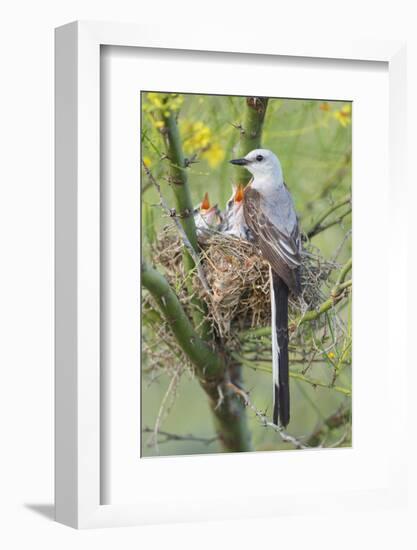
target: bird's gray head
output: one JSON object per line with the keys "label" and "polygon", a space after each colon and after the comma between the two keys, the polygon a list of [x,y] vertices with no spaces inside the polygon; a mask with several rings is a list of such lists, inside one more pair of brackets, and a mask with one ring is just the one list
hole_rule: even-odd
{"label": "bird's gray head", "polygon": [[245,157],[229,161],[233,164],[245,167],[255,178],[272,177],[282,179],[282,171],[280,162],[276,155],[272,151],[265,149],[256,149],[249,152]]}

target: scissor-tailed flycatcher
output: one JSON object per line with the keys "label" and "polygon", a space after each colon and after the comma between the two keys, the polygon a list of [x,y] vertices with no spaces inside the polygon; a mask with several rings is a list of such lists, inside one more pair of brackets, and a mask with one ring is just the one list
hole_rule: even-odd
{"label": "scissor-tailed flycatcher", "polygon": [[273,423],[285,426],[289,423],[290,409],[288,342],[288,296],[290,291],[296,295],[300,293],[300,284],[299,269],[301,262],[301,241],[298,222],[292,198],[284,182],[281,165],[277,157],[270,150],[258,149],[250,152],[243,158],[232,160],[233,164],[243,166],[252,173],[253,178],[244,191],[243,206],[245,220],[253,236],[255,243],[270,266],[271,310],[273,367]]}
{"label": "scissor-tailed flycatcher", "polygon": [[196,228],[197,238],[200,243],[204,243],[212,233],[215,229],[216,230],[222,221],[221,213],[217,205],[218,204],[211,206],[209,199],[208,193],[205,193],[203,200],[198,206],[194,208],[194,217]]}
{"label": "scissor-tailed flycatcher", "polygon": [[228,200],[224,214],[224,219],[220,229],[223,234],[246,240],[251,240],[249,229],[245,221],[243,209],[243,202],[244,190],[243,186],[239,184],[238,186],[233,186],[233,192],[231,198]]}

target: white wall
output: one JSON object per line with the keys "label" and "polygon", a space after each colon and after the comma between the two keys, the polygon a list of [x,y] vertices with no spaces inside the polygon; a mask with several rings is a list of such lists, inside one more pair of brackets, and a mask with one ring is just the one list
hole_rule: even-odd
{"label": "white wall", "polygon": [[[260,2],[213,0],[202,2],[187,2],[183,0],[162,0],[158,2],[81,0],[64,1],[42,0],[13,0],[1,9],[0,120],[1,150],[0,159],[1,210],[0,329],[0,491],[1,511],[0,544],[3,548],[38,547],[66,549],[78,544],[81,548],[99,545],[103,548],[112,548],[117,544],[124,548],[137,547],[140,542],[150,548],[222,548],[229,544],[243,548],[276,547],[350,548],[354,545],[412,548],[412,512],[369,513],[368,517],[307,517],[224,524],[147,527],[79,533],[53,523],[26,506],[33,505],[51,505],[53,496],[53,104],[53,28],[74,19],[108,20],[176,25],[185,32],[188,25],[212,24],[214,36],[216,21],[223,20],[234,26],[246,22],[252,30],[248,34],[248,41],[256,41],[256,32],[274,32],[287,35],[336,35],[407,39],[409,55],[409,171],[411,184],[416,187],[414,161],[416,148],[417,42],[412,2],[400,0],[393,2],[278,1]],[[409,204],[411,221],[415,216],[415,189],[411,187]],[[410,393],[416,386],[416,376],[411,370]],[[410,453],[414,437],[410,433]],[[410,291],[410,301],[415,300],[414,293]],[[410,266],[410,281],[414,272]]]}

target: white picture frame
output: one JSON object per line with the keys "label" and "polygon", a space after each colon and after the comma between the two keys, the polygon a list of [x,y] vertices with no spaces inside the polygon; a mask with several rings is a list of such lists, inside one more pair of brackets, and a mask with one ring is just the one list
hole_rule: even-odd
{"label": "white picture frame", "polygon": [[[248,512],[239,503],[219,498],[215,513],[210,509],[185,517],[172,500],[167,498],[165,509],[159,514],[151,506],[147,511],[135,504],[101,504],[100,489],[101,438],[100,367],[100,47],[105,45],[215,52],[241,53],[302,58],[321,58],[387,62],[389,72],[389,136],[390,180],[395,232],[405,242],[406,233],[403,195],[405,188],[404,164],[405,138],[405,45],[399,42],[375,41],[328,43],[297,40],[291,43],[266,35],[257,37],[256,44],[249,46],[243,29],[216,33],[216,39],[210,29],[196,28],[186,35],[172,29],[108,23],[75,22],[56,29],[56,393],[56,520],[76,528],[115,526],[193,519],[246,516]],[[402,465],[406,462],[403,449],[405,406],[400,406],[398,411],[395,450],[390,456],[386,487],[382,490],[370,490],[351,495],[340,494],[341,503],[355,508],[378,502],[384,505],[398,504],[405,498],[406,480]],[[316,511],[332,505],[334,496],[313,493],[289,495],[285,506],[279,506],[270,513],[304,512],[314,506]],[[405,334],[399,325],[395,337],[399,339],[396,378],[400,396],[405,394],[406,379]],[[396,249],[395,266],[405,266],[406,244]],[[400,296],[396,308],[399,315],[406,302]],[[399,267],[396,275],[405,278],[405,267]],[[264,515],[261,510],[249,515]],[[405,282],[401,292],[406,292]]]}

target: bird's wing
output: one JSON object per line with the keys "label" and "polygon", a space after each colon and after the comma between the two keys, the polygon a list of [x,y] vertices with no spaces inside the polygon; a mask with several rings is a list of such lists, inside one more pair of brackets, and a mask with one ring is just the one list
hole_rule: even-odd
{"label": "bird's wing", "polygon": [[297,268],[301,265],[300,246],[300,238],[298,224],[296,224],[290,234],[282,227],[278,227],[265,213],[261,206],[261,196],[258,191],[248,186],[245,191],[244,204],[244,213],[246,222],[253,234],[257,245],[261,251],[265,259],[270,263],[272,270],[282,278],[292,292],[299,293],[299,285],[297,275]]}

